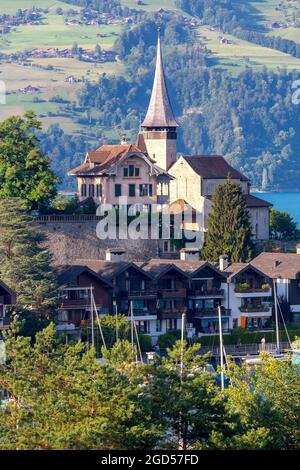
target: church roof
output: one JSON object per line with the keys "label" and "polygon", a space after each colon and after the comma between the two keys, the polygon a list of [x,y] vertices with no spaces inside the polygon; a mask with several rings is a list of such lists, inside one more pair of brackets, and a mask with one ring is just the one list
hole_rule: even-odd
{"label": "church roof", "polygon": [[198,175],[205,179],[226,179],[229,173],[233,179],[238,179],[242,181],[248,181],[248,178],[228,164],[224,157],[218,155],[214,155],[206,156],[199,155],[195,156],[182,156],[186,161]]}
{"label": "church roof", "polygon": [[164,71],[162,56],[160,34],[158,36],[157,53],[156,68],[154,82],[149,107],[144,122],[142,123],[142,127],[158,128],[173,127],[178,127],[172,108],[168,93]]}

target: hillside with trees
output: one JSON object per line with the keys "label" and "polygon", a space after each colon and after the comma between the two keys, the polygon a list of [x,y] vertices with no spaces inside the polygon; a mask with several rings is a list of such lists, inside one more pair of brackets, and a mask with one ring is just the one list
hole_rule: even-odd
{"label": "hillside with trees", "polygon": [[[24,45],[29,39],[32,48],[34,35],[28,36],[28,27],[4,35],[0,46],[13,52],[8,67],[24,76],[24,64],[32,77],[47,71],[48,77],[44,87],[36,88],[36,93],[25,97],[14,89],[8,96],[8,104],[14,111],[16,104],[22,105],[15,110],[32,109],[42,119],[43,127],[38,134],[41,150],[51,159],[53,168],[61,179],[61,189],[74,189],[74,182],[66,176],[68,170],[78,164],[87,148],[96,148],[104,142],[117,142],[124,133],[133,142],[148,104],[153,80],[156,49],[156,25],[159,17],[161,23],[165,66],[169,89],[175,111],[181,126],[178,149],[179,153],[192,154],[222,154],[233,165],[250,177],[254,188],[265,189],[299,189],[299,105],[291,98],[298,95],[294,85],[298,79],[300,67],[300,42],[297,35],[300,23],[300,10],[298,2],[283,1],[277,6],[268,1],[262,3],[227,0],[163,0],[160,11],[149,3],[120,0],[68,0],[60,3],[61,7],[41,11],[42,22],[39,27],[51,30],[57,23],[71,55],[69,59],[53,57],[39,59],[27,57]],[[103,62],[107,49],[113,56],[112,62]],[[71,78],[63,75],[67,63],[73,64],[65,70],[72,70]],[[91,46],[90,59],[85,58],[88,50]],[[64,48],[64,43],[59,39],[58,47]],[[71,86],[64,80],[76,80]],[[32,25],[32,35],[37,26]],[[52,87],[56,81],[60,86]],[[81,52],[72,55],[76,49]],[[18,68],[12,64],[15,60]]]}

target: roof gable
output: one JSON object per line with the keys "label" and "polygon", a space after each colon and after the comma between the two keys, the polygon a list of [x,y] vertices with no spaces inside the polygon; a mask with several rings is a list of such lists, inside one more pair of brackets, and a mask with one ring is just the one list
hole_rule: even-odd
{"label": "roof gable", "polygon": [[113,288],[112,284],[103,277],[98,273],[91,269],[85,265],[76,264],[70,265],[62,266],[58,268],[59,273],[58,276],[58,283],[61,285],[65,285],[70,284],[77,281],[78,277],[84,273],[88,273],[89,274],[99,281],[103,283],[108,287]]}
{"label": "roof gable", "polygon": [[230,175],[233,179],[237,179],[248,182],[248,178],[228,164],[224,157],[217,155],[203,156],[199,155],[197,156],[181,156],[189,165],[194,171],[198,175],[205,179],[226,179],[230,173]]}

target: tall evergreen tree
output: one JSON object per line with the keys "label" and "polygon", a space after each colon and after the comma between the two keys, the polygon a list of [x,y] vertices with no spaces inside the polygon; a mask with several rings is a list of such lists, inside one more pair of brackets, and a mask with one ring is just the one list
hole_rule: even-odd
{"label": "tall evergreen tree", "polygon": [[42,246],[45,239],[44,235],[36,231],[32,225],[32,220],[19,199],[11,198],[0,199],[0,278],[16,291],[18,304],[36,312],[43,316],[50,312],[55,304],[57,296],[57,288],[53,269],[51,266],[51,254]]}
{"label": "tall evergreen tree", "polygon": [[208,220],[208,231],[205,238],[205,242],[203,250],[203,254],[205,258],[211,261],[218,261],[220,255],[229,255],[231,262],[243,262],[249,260],[251,257],[253,247],[252,240],[252,228],[249,213],[247,209],[245,197],[240,186],[234,183],[229,176],[225,184],[218,187],[213,197],[212,211],[209,215]]}
{"label": "tall evergreen tree", "polygon": [[41,153],[35,133],[41,129],[41,124],[32,112],[27,112],[24,117],[18,116],[12,116],[0,123],[0,198],[13,197],[19,197],[27,209],[42,209],[47,207],[56,194],[56,186],[59,179],[53,172],[50,167],[50,160]]}

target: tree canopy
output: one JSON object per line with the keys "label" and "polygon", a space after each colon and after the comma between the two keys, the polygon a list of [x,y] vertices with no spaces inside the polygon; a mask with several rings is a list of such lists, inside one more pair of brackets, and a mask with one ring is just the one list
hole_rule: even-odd
{"label": "tree canopy", "polygon": [[20,199],[25,207],[31,210],[42,209],[47,207],[56,194],[56,186],[59,181],[59,179],[50,168],[50,159],[44,156],[39,147],[36,132],[41,129],[41,124],[33,113],[27,112],[23,117],[19,116],[12,116],[0,123],[0,198],[16,197]]}
{"label": "tree canopy", "polygon": [[273,208],[272,208],[270,212],[270,234],[273,239],[282,240],[295,240],[299,238],[299,231],[297,228],[297,224],[289,213],[285,212],[281,212]]}
{"label": "tree canopy", "polygon": [[57,296],[57,289],[54,271],[52,267],[52,257],[44,245],[45,239],[44,235],[38,232],[32,225],[32,218],[28,214],[20,199],[16,198],[7,198],[5,199],[0,199],[0,278],[15,290],[17,295],[17,304],[22,307],[36,312],[42,316],[49,316],[56,302]]}

